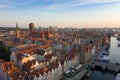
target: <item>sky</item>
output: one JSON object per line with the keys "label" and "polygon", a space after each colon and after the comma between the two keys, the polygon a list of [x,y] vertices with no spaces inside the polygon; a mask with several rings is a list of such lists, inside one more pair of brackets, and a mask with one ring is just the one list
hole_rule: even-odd
{"label": "sky", "polygon": [[50,26],[67,27],[76,27],[80,28],[87,27],[120,27],[120,0],[0,0],[0,26],[3,27],[15,27],[17,21],[18,22],[19,27],[28,27],[30,22],[33,22],[35,25],[35,27],[41,26],[46,27]]}

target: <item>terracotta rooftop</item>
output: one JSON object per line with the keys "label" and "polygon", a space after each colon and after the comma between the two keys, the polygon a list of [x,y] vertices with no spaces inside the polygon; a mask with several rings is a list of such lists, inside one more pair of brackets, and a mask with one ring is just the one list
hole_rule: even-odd
{"label": "terracotta rooftop", "polygon": [[26,49],[32,48],[36,46],[36,44],[29,44],[27,45],[18,46],[17,48],[19,52],[20,51]]}
{"label": "terracotta rooftop", "polygon": [[48,71],[48,69],[45,65],[45,67],[43,67],[43,71],[46,72]]}
{"label": "terracotta rooftop", "polygon": [[44,58],[49,60],[55,55],[51,54],[48,54],[44,56]]}
{"label": "terracotta rooftop", "polygon": [[[26,77],[28,77],[32,80],[33,80],[35,76],[38,77],[40,75],[44,75],[45,71],[47,74],[47,72],[52,70],[53,69],[58,68],[59,65],[58,62],[54,62],[50,63],[51,64],[47,67],[45,66],[41,69],[35,69],[37,70],[33,69],[31,72],[29,69],[29,72],[25,72],[23,71],[11,76],[12,79],[15,80],[17,79],[22,80],[27,80]],[[29,62],[28,61],[28,63],[29,63]],[[27,66],[28,66],[28,65],[27,64]]]}
{"label": "terracotta rooftop", "polygon": [[19,73],[20,70],[15,66],[14,62],[10,61],[8,62],[4,62],[2,65],[4,66],[2,68],[4,72],[5,72],[10,76],[15,75],[13,74]]}
{"label": "terracotta rooftop", "polygon": [[28,62],[23,64],[23,69],[28,70],[34,69],[35,67],[36,60],[31,60],[33,61],[28,61]]}
{"label": "terracotta rooftop", "polygon": [[44,44],[46,45],[39,46],[39,48],[44,49],[46,49],[50,47],[50,44]]}
{"label": "terracotta rooftop", "polygon": [[35,54],[43,56],[45,54],[45,50],[40,49],[36,49],[35,52]]}
{"label": "terracotta rooftop", "polygon": [[31,37],[30,36],[30,40],[35,41],[39,38]]}
{"label": "terracotta rooftop", "polygon": [[76,54],[77,50],[76,48],[72,48],[74,49],[70,49],[72,50],[66,54],[67,59],[72,60],[70,59],[74,58],[75,54]]}

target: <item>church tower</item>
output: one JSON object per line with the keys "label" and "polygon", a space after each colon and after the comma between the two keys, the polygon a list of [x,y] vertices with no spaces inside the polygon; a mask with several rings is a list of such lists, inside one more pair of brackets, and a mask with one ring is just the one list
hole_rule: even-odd
{"label": "church tower", "polygon": [[16,21],[16,38],[19,38],[20,36],[20,31],[18,27],[18,23]]}
{"label": "church tower", "polygon": [[35,31],[34,27],[34,23],[30,23],[29,26],[29,28],[30,34]]}

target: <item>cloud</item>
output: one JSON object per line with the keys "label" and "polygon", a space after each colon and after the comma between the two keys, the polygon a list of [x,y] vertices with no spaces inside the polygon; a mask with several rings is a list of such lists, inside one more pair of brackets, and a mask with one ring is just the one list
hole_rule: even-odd
{"label": "cloud", "polygon": [[46,8],[51,9],[64,8],[76,7],[89,4],[104,3],[111,3],[120,2],[120,0],[76,0],[72,1],[68,0],[67,2],[56,4],[50,5]]}
{"label": "cloud", "polygon": [[[40,2],[39,3],[41,2],[38,0],[0,0],[0,8],[2,8],[9,6],[7,7],[13,8],[20,7],[31,6],[35,6],[30,4],[32,4]],[[6,5],[7,5],[8,6],[6,6]]]}
{"label": "cloud", "polygon": [[9,7],[5,5],[1,5],[0,3],[0,9],[4,9]]}
{"label": "cloud", "polygon": [[17,7],[22,8],[20,7],[27,8],[25,7],[39,9],[40,8],[49,10],[60,9],[66,8],[77,7],[84,5],[90,4],[103,3],[107,3],[120,2],[120,0],[0,0],[0,8],[6,8],[6,7],[10,8],[8,7],[13,8],[19,8]]}

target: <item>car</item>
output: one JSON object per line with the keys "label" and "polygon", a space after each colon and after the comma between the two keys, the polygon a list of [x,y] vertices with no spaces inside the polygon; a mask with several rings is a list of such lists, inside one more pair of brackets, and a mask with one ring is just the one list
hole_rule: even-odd
{"label": "car", "polygon": [[72,70],[75,70],[75,66],[73,66],[68,69]]}
{"label": "car", "polygon": [[78,73],[74,70],[71,70],[72,74],[71,77],[72,75],[72,77],[76,75]]}
{"label": "car", "polygon": [[64,73],[62,74],[68,78],[71,78],[73,73],[69,70],[68,70]]}
{"label": "car", "polygon": [[78,73],[81,69],[82,67],[82,64],[80,64],[75,68]]}

